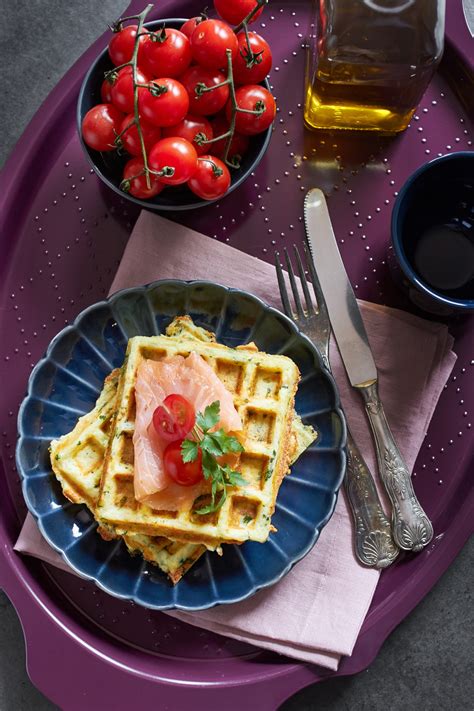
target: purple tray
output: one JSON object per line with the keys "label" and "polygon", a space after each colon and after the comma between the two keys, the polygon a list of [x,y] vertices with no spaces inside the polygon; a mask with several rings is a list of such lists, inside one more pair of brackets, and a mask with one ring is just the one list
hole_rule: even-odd
{"label": "purple tray", "polygon": [[[93,585],[11,551],[26,513],[14,461],[17,412],[30,370],[56,332],[83,308],[106,294],[137,213],[101,185],[89,169],[75,134],[75,104],[83,74],[106,40],[101,37],[70,70],[36,114],[4,169],[1,202],[2,293],[0,363],[3,391],[0,486],[0,584],[15,605],[25,632],[29,676],[44,694],[67,711],[110,708],[127,711],[137,698],[164,708],[182,708],[189,701],[198,711],[223,702],[229,711],[241,709],[253,692],[254,707],[270,711],[303,686],[335,675],[180,623],[166,616],[109,597]],[[252,178],[223,202],[198,211],[171,217],[270,262],[274,249],[302,239],[302,203],[305,190],[317,184],[325,189],[345,262],[359,298],[411,308],[392,287],[385,264],[391,210],[397,191],[409,174],[423,162],[447,152],[472,148],[467,98],[472,97],[472,41],[464,24],[460,0],[450,0],[444,68],[431,84],[408,131],[394,140],[304,133],[301,112],[304,59],[302,45],[311,3],[273,1],[259,24],[274,48],[275,64],[271,78],[280,107],[269,151]],[[336,675],[354,674],[370,664],[390,631],[414,608],[453,560],[472,530],[474,496],[469,476],[472,452],[468,398],[472,393],[472,321],[451,321],[458,361],[438,407],[415,467],[415,488],[435,526],[435,537],[430,547],[416,557],[406,556],[383,574],[351,659],[344,658]],[[160,2],[160,16],[194,16],[201,8],[201,2]],[[130,10],[141,9],[142,1],[132,3]]]}

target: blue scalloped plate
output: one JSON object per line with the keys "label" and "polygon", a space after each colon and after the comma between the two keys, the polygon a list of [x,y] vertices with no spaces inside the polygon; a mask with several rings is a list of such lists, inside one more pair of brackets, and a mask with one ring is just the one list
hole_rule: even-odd
{"label": "blue scalloped plate", "polygon": [[[90,306],[52,340],[45,356],[32,371],[26,397],[20,409],[18,423],[17,467],[23,482],[24,498],[46,540],[78,574],[89,579],[114,596],[132,600],[148,608],[197,610],[242,600],[281,579],[315,544],[322,528],[332,515],[345,468],[345,424],[335,383],[324,368],[314,347],[285,316],[248,293],[205,282],[187,282],[167,280],[118,292],[109,299]],[[297,363],[302,376],[296,399],[296,411],[319,432],[319,439],[298,460],[281,486],[273,519],[278,532],[272,533],[266,543],[248,542],[240,546],[226,545],[222,557],[207,552],[174,588],[158,568],[128,554],[122,541],[105,542],[96,532],[96,523],[87,507],[67,501],[51,470],[48,449],[50,441],[71,430],[79,417],[93,407],[105,377],[113,368],[122,365],[128,337],[162,333],[175,316],[189,313],[196,324],[216,332],[219,341],[231,347],[254,339],[261,350],[288,355]]]}

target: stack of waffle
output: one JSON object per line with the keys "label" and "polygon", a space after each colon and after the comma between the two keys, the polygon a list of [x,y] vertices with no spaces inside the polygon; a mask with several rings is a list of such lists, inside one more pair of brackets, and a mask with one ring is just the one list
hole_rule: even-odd
{"label": "stack of waffle", "polygon": [[[298,368],[288,357],[262,353],[252,344],[233,349],[217,343],[214,334],[197,327],[188,316],[176,318],[167,329],[165,336],[131,338],[122,368],[113,371],[106,379],[94,409],[79,419],[73,431],[50,443],[52,467],[66,497],[73,502],[86,504],[98,522],[98,531],[106,539],[121,536],[130,552],[139,554],[162,569],[175,584],[207,549],[222,551],[222,543],[242,543],[248,540],[264,542],[273,528],[271,522],[279,487],[290,466],[316,438],[315,430],[303,423],[294,410],[294,398],[299,378]],[[229,488],[226,502],[218,511],[204,515],[195,512],[209,502],[210,494],[201,494],[192,504],[170,511],[156,511],[136,500],[134,493],[134,459],[133,438],[135,418],[135,383],[140,362],[146,358],[157,360],[178,355],[186,356],[192,351],[201,355],[213,369],[233,396],[234,404],[244,424],[243,449],[238,467],[246,484]]]}

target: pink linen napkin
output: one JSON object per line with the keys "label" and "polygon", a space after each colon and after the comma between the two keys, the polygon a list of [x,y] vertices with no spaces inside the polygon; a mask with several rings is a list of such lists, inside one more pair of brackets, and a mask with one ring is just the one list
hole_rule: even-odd
{"label": "pink linen napkin", "polygon": [[[350,655],[372,599],[380,574],[359,564],[354,555],[352,545],[352,520],[344,495],[340,495],[334,514],[322,533],[316,546],[281,582],[243,602],[194,613],[175,611],[166,613],[189,623],[305,661],[336,670],[342,655]],[[379,371],[381,395],[389,422],[410,469],[412,468],[443,387],[457,358],[451,350],[453,341],[445,326],[426,321],[398,310],[360,301],[361,310]],[[111,288],[111,292],[163,278],[204,279],[248,290],[272,305],[281,307],[274,267],[269,264],[173,222],[144,211],[138,219]],[[368,424],[359,398],[348,382],[336,346],[331,342],[331,361],[350,428],[372,472],[376,472],[376,458]],[[67,570],[67,566],[42,538],[32,517],[28,515],[15,548]],[[296,592],[299,604],[294,604]]]}

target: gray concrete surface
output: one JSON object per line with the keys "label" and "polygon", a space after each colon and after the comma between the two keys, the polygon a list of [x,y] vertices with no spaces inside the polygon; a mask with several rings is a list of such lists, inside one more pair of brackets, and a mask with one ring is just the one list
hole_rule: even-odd
{"label": "gray concrete surface", "polygon": [[[355,677],[336,679],[307,689],[286,702],[280,711],[350,710],[355,711],[403,711],[415,708],[419,711],[468,711],[474,709],[473,638],[474,620],[472,595],[474,546],[471,540],[434,589],[410,616],[394,631],[369,669]],[[69,67],[101,32],[106,23],[116,18],[122,11],[126,0],[0,0],[0,56],[2,70],[0,74],[0,164],[3,162],[37,108]],[[56,708],[33,687],[25,671],[25,651],[21,627],[15,612],[6,597],[0,591],[0,711],[47,711]]]}

